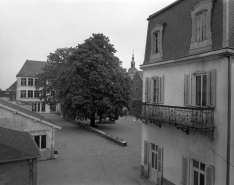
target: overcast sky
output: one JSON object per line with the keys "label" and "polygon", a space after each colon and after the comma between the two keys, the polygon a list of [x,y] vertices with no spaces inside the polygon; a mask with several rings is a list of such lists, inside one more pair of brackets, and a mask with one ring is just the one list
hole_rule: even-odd
{"label": "overcast sky", "polygon": [[123,63],[124,68],[130,68],[130,64],[133,51],[135,56],[136,68],[143,63],[145,49],[147,26],[147,20],[148,16],[154,13],[175,1],[176,0],[19,0],[0,0],[0,87],[3,91],[10,86],[16,79],[16,75],[19,71],[27,59],[31,60],[46,61],[50,52],[54,52],[57,48],[72,47],[82,43],[94,33],[102,33],[107,36],[115,47],[117,51],[116,55]]}

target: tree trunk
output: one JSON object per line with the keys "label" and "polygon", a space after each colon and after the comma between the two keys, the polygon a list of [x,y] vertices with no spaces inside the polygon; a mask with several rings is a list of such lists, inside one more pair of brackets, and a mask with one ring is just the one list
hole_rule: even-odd
{"label": "tree trunk", "polygon": [[93,114],[90,120],[90,126],[95,127],[97,127],[95,120],[95,114]]}
{"label": "tree trunk", "polygon": [[99,120],[101,124],[102,121],[102,113],[99,114]]}

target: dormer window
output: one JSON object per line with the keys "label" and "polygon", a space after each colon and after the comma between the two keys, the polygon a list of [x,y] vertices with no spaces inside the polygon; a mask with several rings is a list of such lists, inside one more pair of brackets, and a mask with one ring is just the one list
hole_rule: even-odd
{"label": "dormer window", "polygon": [[152,53],[156,54],[159,53],[159,32],[155,32],[157,33],[154,33],[154,50],[153,48],[154,52]]}
{"label": "dormer window", "polygon": [[163,53],[162,50],[162,35],[164,24],[157,24],[155,28],[152,30],[151,31],[151,49],[150,62],[158,62],[162,60]]}
{"label": "dormer window", "polygon": [[192,25],[192,35],[190,47],[190,53],[194,53],[202,51],[209,50],[212,48],[212,40],[211,23],[211,19],[212,9],[213,5],[212,0],[206,0],[208,1],[203,1],[195,6],[193,9],[192,13],[191,11]]}

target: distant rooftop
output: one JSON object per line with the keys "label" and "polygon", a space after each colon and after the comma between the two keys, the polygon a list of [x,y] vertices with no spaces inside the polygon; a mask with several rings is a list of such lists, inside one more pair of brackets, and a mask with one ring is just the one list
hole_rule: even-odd
{"label": "distant rooftop", "polygon": [[19,72],[16,76],[17,77],[35,77],[39,74],[43,72],[42,68],[45,67],[46,63],[47,62],[41,61],[36,61],[30,60],[26,60],[26,61]]}

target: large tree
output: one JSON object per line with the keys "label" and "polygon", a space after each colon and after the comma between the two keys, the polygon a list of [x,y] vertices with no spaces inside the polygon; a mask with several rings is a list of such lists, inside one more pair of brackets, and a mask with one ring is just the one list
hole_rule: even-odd
{"label": "large tree", "polygon": [[[109,38],[101,34],[94,34],[83,43],[74,48],[64,49],[60,49],[65,56],[61,57],[61,52],[56,51],[54,54],[50,54],[47,67],[45,67],[45,72],[41,76],[42,80],[44,76],[44,83],[41,83],[40,88],[47,90],[52,89],[57,91],[56,98],[62,102],[63,104],[62,110],[63,114],[71,118],[85,118],[90,119],[91,126],[95,126],[95,117],[98,115],[101,121],[103,116],[107,116],[113,119],[118,119],[118,117],[122,115],[123,106],[129,108],[131,91],[131,79],[122,67],[121,62],[115,55],[116,51],[113,45],[110,43]],[[57,61],[58,60],[55,58],[62,59]],[[50,81],[48,77],[52,79]]]}

